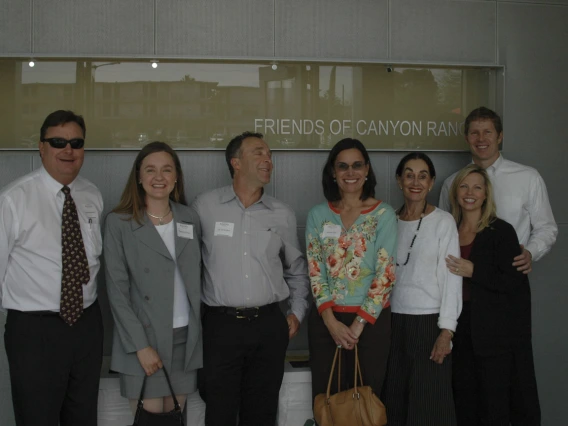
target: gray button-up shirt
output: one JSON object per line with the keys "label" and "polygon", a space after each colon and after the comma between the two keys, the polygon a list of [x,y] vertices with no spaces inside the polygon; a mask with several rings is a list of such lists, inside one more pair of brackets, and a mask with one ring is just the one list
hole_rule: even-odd
{"label": "gray button-up shirt", "polygon": [[293,313],[301,322],[309,306],[308,298],[310,293],[305,256],[300,249],[297,235],[295,214],[290,207],[276,199],[265,194],[254,204],[245,208],[235,193],[232,185],[199,195],[194,201],[192,205],[199,215],[202,229],[202,258],[204,267],[202,301],[210,306],[253,307],[281,301],[290,297],[288,314]]}

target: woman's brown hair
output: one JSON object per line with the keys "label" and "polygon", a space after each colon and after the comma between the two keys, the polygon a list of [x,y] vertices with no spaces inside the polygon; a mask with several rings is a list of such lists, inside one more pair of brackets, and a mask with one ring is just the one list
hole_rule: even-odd
{"label": "woman's brown hair", "polygon": [[128,220],[133,219],[139,224],[143,223],[144,208],[146,207],[145,200],[145,192],[140,182],[140,170],[142,162],[148,155],[159,152],[165,152],[171,155],[175,165],[177,180],[173,189],[169,196],[170,200],[180,204],[188,205],[185,197],[183,173],[179,159],[175,151],[167,144],[163,142],[156,141],[146,144],[138,154],[133,165],[119,203],[111,212],[129,215]]}

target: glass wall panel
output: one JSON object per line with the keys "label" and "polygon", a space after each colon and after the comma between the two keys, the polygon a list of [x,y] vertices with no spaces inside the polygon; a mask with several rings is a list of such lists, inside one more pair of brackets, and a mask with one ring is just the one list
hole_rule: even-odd
{"label": "glass wall panel", "polygon": [[361,139],[370,150],[463,150],[463,117],[473,108],[483,105],[493,108],[500,103],[497,97],[497,69],[461,67],[386,66],[382,64],[282,63],[204,62],[159,62],[154,69],[149,62],[114,60],[71,61],[37,60],[32,68],[27,61],[0,58],[0,121],[3,131],[0,135],[0,149],[35,149],[39,139],[39,128],[46,115],[57,109],[70,109],[84,116],[87,124],[87,149],[136,149],[153,139],[165,141],[180,149],[223,149],[233,136],[247,130],[262,132],[272,149],[327,149],[341,138],[351,137]]}

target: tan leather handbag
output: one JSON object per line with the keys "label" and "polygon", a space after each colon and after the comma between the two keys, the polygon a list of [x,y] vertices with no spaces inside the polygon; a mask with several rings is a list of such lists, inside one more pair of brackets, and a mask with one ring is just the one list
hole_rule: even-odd
{"label": "tan leather handbag", "polygon": [[[358,349],[356,344],[355,349],[355,379],[354,388],[348,390],[342,391],[340,386],[341,368],[341,348],[337,347],[329,378],[327,390],[326,394],[320,394],[315,397],[314,406],[314,416],[319,426],[383,426],[387,424],[386,410],[384,405],[380,400],[373,392],[370,386],[364,386],[361,373],[358,356]],[[330,396],[330,390],[336,363],[339,357],[338,370],[338,393]]]}

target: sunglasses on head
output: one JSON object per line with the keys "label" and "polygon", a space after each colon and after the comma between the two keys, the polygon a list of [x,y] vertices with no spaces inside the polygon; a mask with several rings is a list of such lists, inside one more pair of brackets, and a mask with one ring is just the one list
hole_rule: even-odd
{"label": "sunglasses on head", "polygon": [[40,141],[44,142],[48,142],[51,147],[59,149],[65,148],[69,142],[72,149],[78,149],[83,148],[84,144],[84,139],[80,138],[77,138],[69,140],[62,138],[54,137],[56,138],[45,138]]}

